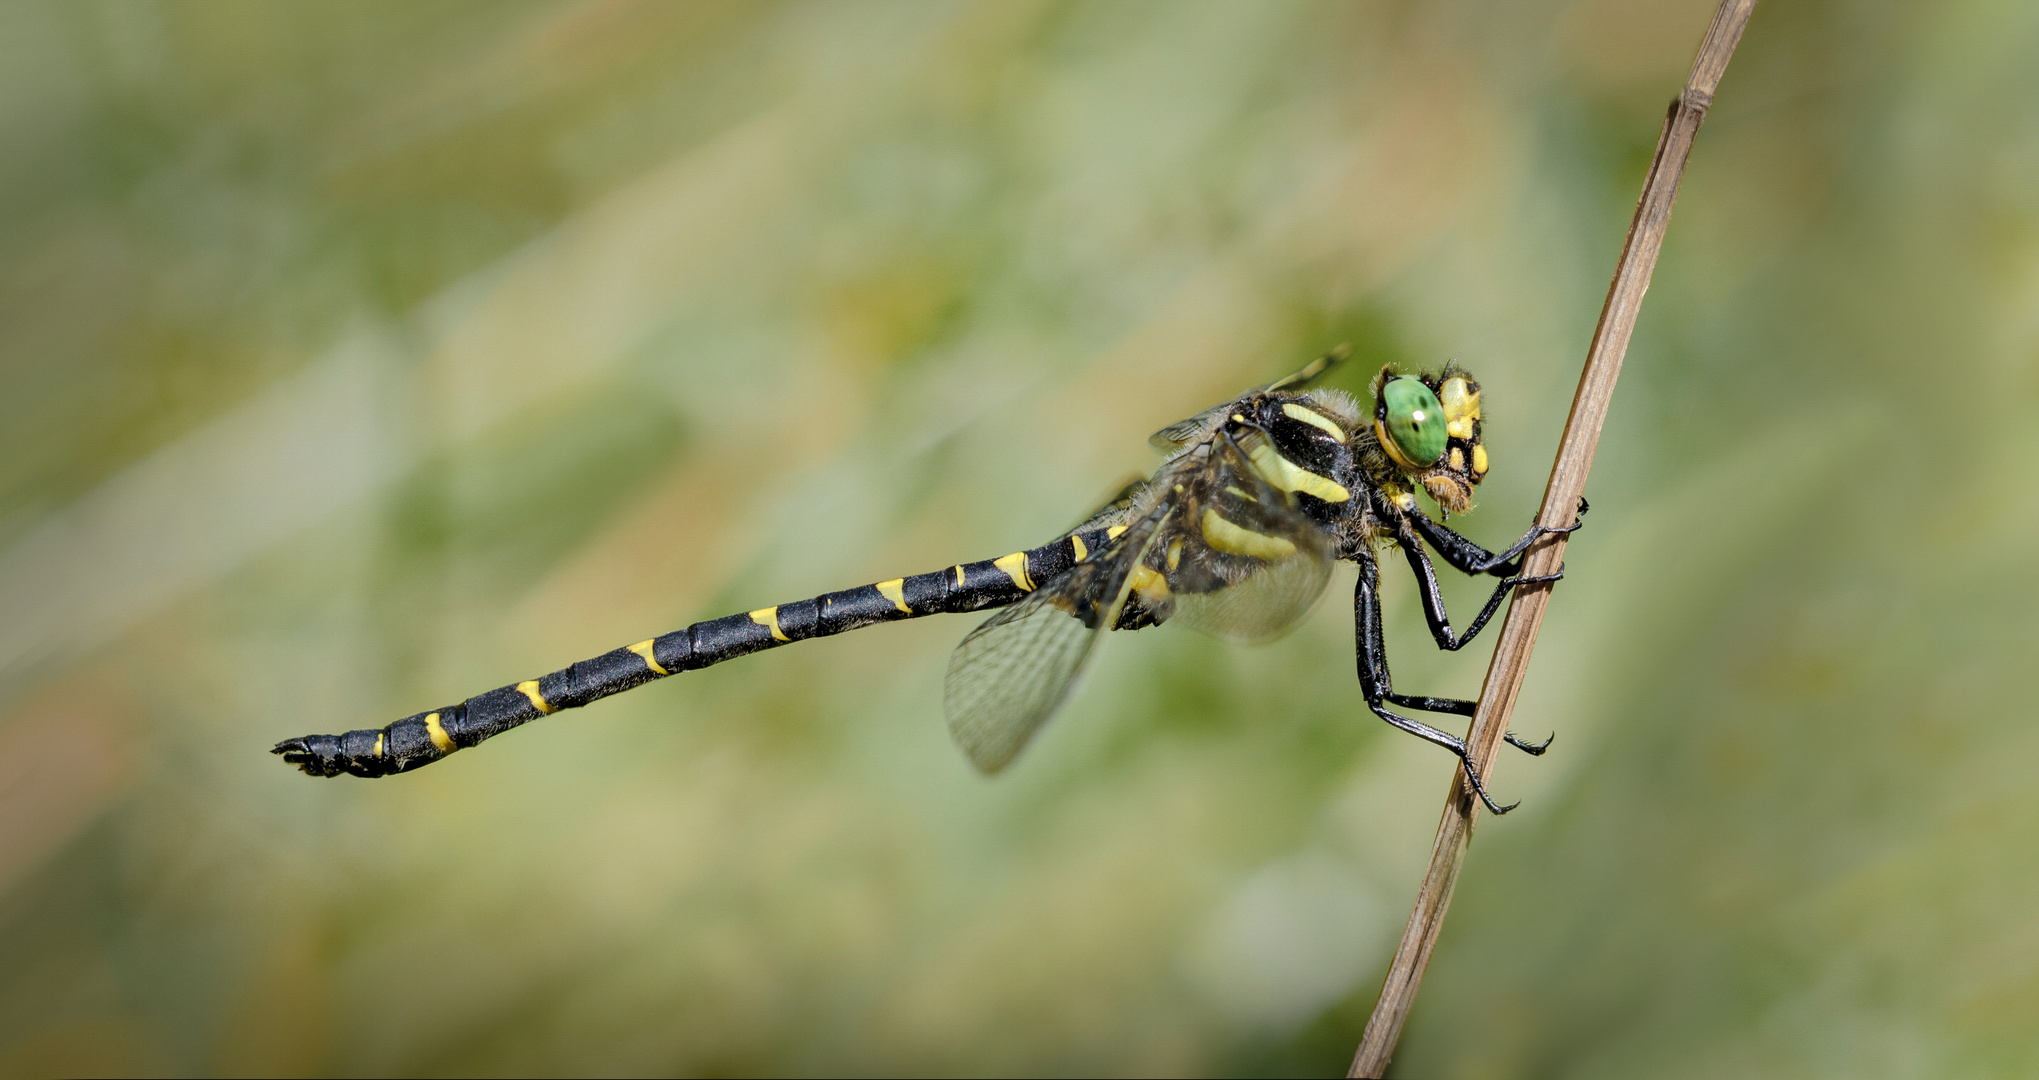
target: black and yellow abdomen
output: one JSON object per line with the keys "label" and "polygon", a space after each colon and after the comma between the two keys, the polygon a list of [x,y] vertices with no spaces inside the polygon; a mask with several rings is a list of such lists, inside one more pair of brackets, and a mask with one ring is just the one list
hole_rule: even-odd
{"label": "black and yellow abdomen", "polygon": [[842,633],[883,622],[931,615],[992,609],[1015,603],[1043,583],[1060,576],[1120,531],[1116,527],[1071,534],[1049,545],[988,560],[877,583],[702,622],[577,663],[538,678],[500,687],[456,704],[404,718],[384,728],[292,738],[272,750],[311,775],[378,777],[415,769],[535,719],[563,709],[575,708],[663,677],[797,641]]}

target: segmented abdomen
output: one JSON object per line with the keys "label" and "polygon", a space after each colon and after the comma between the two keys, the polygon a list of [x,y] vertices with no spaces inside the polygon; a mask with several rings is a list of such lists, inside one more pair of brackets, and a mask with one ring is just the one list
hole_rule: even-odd
{"label": "segmented abdomen", "polygon": [[497,688],[457,704],[407,717],[383,728],[293,738],[279,743],[272,751],[310,775],[378,777],[414,769],[560,709],[576,708],[653,680],[796,641],[842,633],[877,623],[936,614],[981,610],[1009,605],[1103,546],[1114,530],[1099,529],[1070,535],[1044,547],[827,594],[810,599],[705,621],[589,659],[535,679]]}

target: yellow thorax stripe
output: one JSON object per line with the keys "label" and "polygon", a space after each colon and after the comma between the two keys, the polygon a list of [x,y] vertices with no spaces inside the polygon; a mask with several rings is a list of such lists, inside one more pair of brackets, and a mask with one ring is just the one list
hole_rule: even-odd
{"label": "yellow thorax stripe", "polygon": [[1296,554],[1297,549],[1294,543],[1285,538],[1272,536],[1242,527],[1218,514],[1215,509],[1206,509],[1201,522],[1203,534],[1212,547],[1220,551],[1270,561],[1288,558]]}
{"label": "yellow thorax stripe", "polygon": [[1255,470],[1272,485],[1287,492],[1308,494],[1326,502],[1335,503],[1348,501],[1351,496],[1347,489],[1333,480],[1297,466],[1263,439],[1254,440],[1248,455]]}
{"label": "yellow thorax stripe", "polygon": [[1326,432],[1339,441],[1344,442],[1348,437],[1345,431],[1337,424],[1321,414],[1306,407],[1293,403],[1284,403],[1281,410],[1291,418],[1316,427]]}

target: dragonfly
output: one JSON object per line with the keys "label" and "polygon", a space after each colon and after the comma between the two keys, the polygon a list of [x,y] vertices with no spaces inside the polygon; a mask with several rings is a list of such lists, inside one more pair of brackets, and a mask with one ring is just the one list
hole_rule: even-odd
{"label": "dragonfly", "polygon": [[[1151,476],[1128,486],[1079,525],[1044,546],[708,620],[374,729],[286,739],[272,751],[310,775],[379,777],[412,771],[541,717],[671,676],[786,644],[922,616],[994,610],[953,650],[943,686],[948,729],[968,760],[986,775],[1004,771],[1068,699],[1106,631],[1132,631],[1174,621],[1233,642],[1267,642],[1295,625],[1325,591],[1337,561],[1358,565],[1354,608],[1357,680],[1366,706],[1379,719],[1455,754],[1475,794],[1496,815],[1512,809],[1491,799],[1458,736],[1395,710],[1472,716],[1476,701],[1399,693],[1392,685],[1384,638],[1378,559],[1398,549],[1414,574],[1425,620],[1439,648],[1456,652],[1476,638],[1514,588],[1561,579],[1562,575],[1522,576],[1521,555],[1542,537],[1579,528],[1535,526],[1501,551],[1489,551],[1446,525],[1450,515],[1466,513],[1489,468],[1479,383],[1454,362],[1433,373],[1401,374],[1386,366],[1372,379],[1370,414],[1348,392],[1315,385],[1342,357],[1334,351],[1294,373],[1159,430],[1149,442],[1166,457]],[[1453,630],[1430,551],[1458,572],[1501,579],[1462,634]],[[1510,734],[1507,743],[1535,756],[1549,747]],[[1439,508],[1434,518],[1417,501],[1420,491]]]}

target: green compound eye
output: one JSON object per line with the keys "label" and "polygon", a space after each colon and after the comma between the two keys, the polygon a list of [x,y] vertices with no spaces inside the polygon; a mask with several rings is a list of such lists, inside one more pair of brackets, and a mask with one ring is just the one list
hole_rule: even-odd
{"label": "green compound eye", "polygon": [[1393,378],[1383,388],[1381,396],[1386,434],[1392,441],[1390,449],[1401,464],[1417,468],[1430,467],[1441,457],[1447,445],[1447,424],[1439,398],[1416,377]]}

